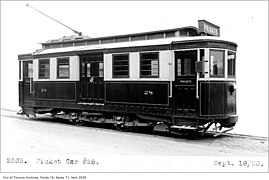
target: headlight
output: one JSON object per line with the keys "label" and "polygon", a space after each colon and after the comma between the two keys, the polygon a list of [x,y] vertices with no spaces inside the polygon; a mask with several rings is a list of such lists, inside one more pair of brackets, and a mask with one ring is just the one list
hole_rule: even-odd
{"label": "headlight", "polygon": [[231,95],[233,94],[236,89],[236,84],[235,83],[229,86],[229,91]]}

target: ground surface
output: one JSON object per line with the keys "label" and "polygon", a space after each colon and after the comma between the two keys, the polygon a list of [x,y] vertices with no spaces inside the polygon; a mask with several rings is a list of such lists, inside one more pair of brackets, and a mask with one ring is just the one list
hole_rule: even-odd
{"label": "ground surface", "polygon": [[[210,136],[202,138],[198,138],[172,137],[141,132],[121,132],[114,130],[112,126],[103,125],[95,126],[88,125],[86,126],[77,126],[69,124],[65,121],[56,120],[48,117],[41,116],[29,118],[19,115],[12,111],[5,111],[1,110],[1,155],[2,171],[14,171],[14,168],[20,168],[19,172],[35,170],[39,171],[46,170],[63,171],[64,166],[61,165],[68,163],[66,159],[77,159],[77,164],[87,161],[82,161],[83,158],[90,157],[88,161],[96,166],[99,157],[99,164],[105,158],[111,158],[114,162],[116,157],[119,162],[128,163],[124,166],[130,171],[127,166],[129,162],[136,167],[139,163],[132,164],[133,160],[144,160],[150,158],[156,161],[161,158],[165,158],[168,162],[172,159],[177,159],[187,161],[195,159],[196,162],[200,157],[204,162],[205,159],[212,159],[212,163],[214,167],[218,166],[218,161],[227,163],[231,159],[236,162],[236,166],[241,163],[241,159],[236,157],[241,157],[249,163],[248,165],[252,167],[255,162],[268,158],[268,138],[247,136],[242,137],[226,136],[222,136],[215,138]],[[42,168],[33,166],[43,164],[52,162],[53,166],[43,166]],[[61,162],[58,169],[55,169],[55,164],[59,163],[59,158]],[[267,164],[267,160],[263,162],[263,171]],[[117,171],[125,171],[119,168],[113,167]],[[116,163],[104,162],[112,166]],[[75,167],[70,169],[76,171],[79,170]],[[147,166],[148,161],[142,164]],[[152,166],[149,171],[155,170]],[[21,158],[16,160],[11,158]],[[101,169],[95,169],[97,172]],[[218,156],[217,160],[213,159]],[[7,162],[9,160],[14,162]]]}

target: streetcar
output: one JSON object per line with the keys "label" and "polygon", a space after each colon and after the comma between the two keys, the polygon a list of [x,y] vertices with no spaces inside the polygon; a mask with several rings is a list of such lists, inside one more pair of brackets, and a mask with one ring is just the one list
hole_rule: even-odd
{"label": "streetcar", "polygon": [[22,114],[31,115],[49,113],[53,116],[69,119],[72,123],[80,125],[85,122],[108,123],[113,123],[117,129],[126,131],[137,126],[146,126],[151,127],[156,131],[174,132],[184,130],[205,133],[211,126],[219,133],[233,129],[238,120],[236,108],[236,56],[237,44],[220,38],[220,28],[216,25],[205,20],[198,20],[198,27],[191,26],[154,31],[121,35],[93,38],[82,35],[65,36],[61,38],[46,41],[42,44],[42,48],[31,53],[18,55],[19,65],[19,104]]}

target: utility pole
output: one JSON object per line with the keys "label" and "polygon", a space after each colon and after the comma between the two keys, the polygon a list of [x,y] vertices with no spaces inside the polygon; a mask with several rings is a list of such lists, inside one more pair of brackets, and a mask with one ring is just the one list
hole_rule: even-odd
{"label": "utility pole", "polygon": [[47,15],[33,7],[28,4],[26,4],[26,6],[31,8],[35,10],[45,16],[51,19],[64,26],[71,30],[75,33],[79,35],[80,36],[82,36],[82,32],[79,32],[62,23],[55,19]]}

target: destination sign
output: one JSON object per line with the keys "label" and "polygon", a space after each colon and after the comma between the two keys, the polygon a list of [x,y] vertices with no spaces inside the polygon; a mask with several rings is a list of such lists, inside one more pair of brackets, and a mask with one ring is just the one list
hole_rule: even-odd
{"label": "destination sign", "polygon": [[200,34],[201,32],[206,34],[216,36],[220,36],[220,28],[217,26],[205,20],[199,20],[198,22],[199,30]]}

